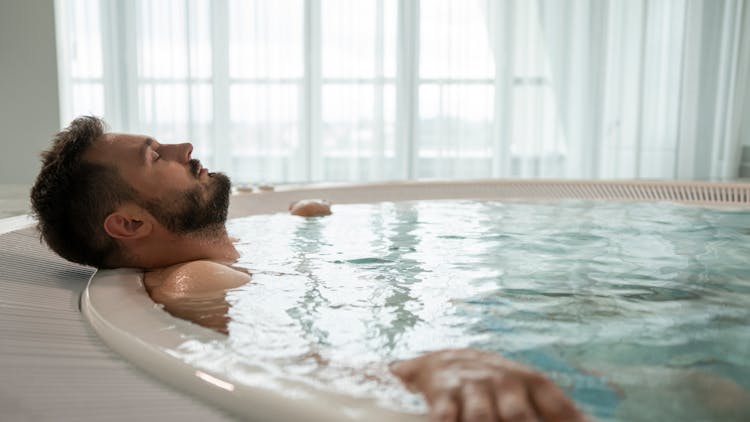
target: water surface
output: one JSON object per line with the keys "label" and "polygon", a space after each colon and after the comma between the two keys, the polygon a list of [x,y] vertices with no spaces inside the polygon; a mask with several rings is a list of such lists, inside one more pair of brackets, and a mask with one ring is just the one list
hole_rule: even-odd
{"label": "water surface", "polygon": [[227,293],[231,320],[226,345],[185,345],[196,360],[202,353],[215,365],[238,365],[237,361],[258,362],[324,388],[378,398],[384,405],[417,411],[423,406],[418,397],[405,395],[383,375],[384,363],[441,348],[471,346],[500,353],[543,371],[568,392],[585,411],[601,420],[749,420],[750,408],[750,212],[708,209],[661,203],[508,203],[481,201],[424,201],[365,205],[336,205],[332,217],[304,219],[283,214],[242,218],[230,221],[230,233],[239,238],[240,265],[254,274],[252,283]]}

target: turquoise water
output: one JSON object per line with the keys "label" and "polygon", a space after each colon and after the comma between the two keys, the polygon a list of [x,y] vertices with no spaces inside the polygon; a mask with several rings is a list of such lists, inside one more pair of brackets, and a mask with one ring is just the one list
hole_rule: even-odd
{"label": "turquoise water", "polygon": [[[468,201],[422,201],[365,205],[337,205],[330,217],[305,219],[283,214],[242,218],[230,222],[230,233],[240,239],[241,265],[253,273],[253,282],[226,294],[231,305],[228,345],[241,359],[286,361],[282,369],[313,380],[326,388],[374,396],[397,407],[418,409],[418,399],[387,394],[378,379],[378,364],[441,348],[470,346],[497,352],[539,369],[565,389],[586,412],[602,420],[750,420],[750,212],[699,208],[660,203],[511,203]],[[362,370],[375,377],[361,377]]]}

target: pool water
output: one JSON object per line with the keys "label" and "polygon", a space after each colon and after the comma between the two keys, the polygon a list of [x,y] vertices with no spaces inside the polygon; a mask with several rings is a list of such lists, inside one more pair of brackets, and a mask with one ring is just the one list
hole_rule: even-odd
{"label": "pool water", "polygon": [[469,346],[496,352],[541,370],[563,388],[585,412],[601,420],[749,420],[750,408],[750,212],[699,208],[663,203],[598,203],[594,202],[518,203],[458,200],[335,206],[332,216],[306,219],[283,214],[246,217],[229,222],[230,233],[239,239],[240,265],[252,272],[254,281],[225,295],[230,305],[227,343],[208,353],[205,345],[197,347],[219,364],[240,361],[260,362],[326,389],[377,398],[381,404],[414,412],[424,409],[419,397],[404,394],[387,374],[383,363],[442,348]]}

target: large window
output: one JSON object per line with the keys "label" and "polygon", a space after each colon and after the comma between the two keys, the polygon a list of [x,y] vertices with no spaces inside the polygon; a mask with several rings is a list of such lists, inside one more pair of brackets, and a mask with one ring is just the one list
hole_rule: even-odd
{"label": "large window", "polygon": [[[556,108],[546,89],[544,55],[516,62],[512,72],[505,69],[513,60],[498,64],[495,60],[514,49],[507,41],[539,43],[538,13],[532,0],[498,14],[492,1],[411,0],[184,0],[119,2],[110,0],[59,0],[58,21],[62,29],[64,122],[79,114],[102,114],[116,130],[150,133],[166,142],[190,140],[207,165],[229,172],[238,182],[373,180],[416,178],[482,177],[524,175],[519,160],[564,159],[555,130],[555,112],[546,113],[543,125],[530,116],[539,110],[526,104],[543,102],[549,112]],[[523,21],[523,34],[503,40],[496,32],[500,25]],[[505,114],[513,111],[513,117],[498,119],[498,98]],[[510,87],[514,92],[497,92]]]}
{"label": "large window", "polygon": [[189,140],[208,167],[228,172],[236,182],[356,181],[413,178],[571,177],[715,178],[736,175],[738,132],[744,111],[737,93],[746,92],[747,60],[741,59],[742,38],[749,32],[737,16],[750,15],[739,0],[692,2],[514,0],[56,0],[63,125],[81,113],[104,116],[114,130],[147,133],[167,142]]}

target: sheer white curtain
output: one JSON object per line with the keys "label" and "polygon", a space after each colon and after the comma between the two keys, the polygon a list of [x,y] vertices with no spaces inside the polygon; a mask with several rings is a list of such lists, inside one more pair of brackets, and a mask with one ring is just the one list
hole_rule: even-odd
{"label": "sheer white curtain", "polygon": [[750,10],[743,0],[706,1],[694,0],[650,1],[644,0],[578,0],[565,2],[543,0],[541,4],[541,20],[551,67],[551,79],[570,153],[567,175],[575,177],[632,178],[727,179],[737,178],[742,143],[741,124],[750,114],[747,57],[750,53]]}
{"label": "sheer white curtain", "polygon": [[56,0],[62,124],[79,114],[102,115],[116,131],[149,133],[166,142],[190,140],[209,167],[228,172],[238,183],[263,182],[509,177],[730,179],[736,177],[749,106],[750,7],[741,0],[264,0]]}

